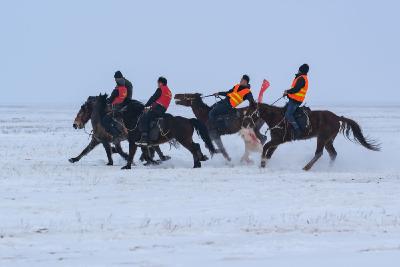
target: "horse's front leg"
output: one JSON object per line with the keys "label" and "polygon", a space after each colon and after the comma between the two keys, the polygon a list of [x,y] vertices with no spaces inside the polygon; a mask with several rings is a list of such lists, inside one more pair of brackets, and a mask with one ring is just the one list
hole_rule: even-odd
{"label": "horse's front leg", "polygon": [[113,165],[112,153],[112,149],[110,143],[106,142],[102,142],[102,143],[107,155],[108,161],[107,165],[109,166]]}
{"label": "horse's front leg", "polygon": [[123,151],[122,146],[121,148],[121,143],[119,142],[117,143],[115,143],[115,149],[118,154],[126,160],[128,160],[128,157],[129,155]]}
{"label": "horse's front leg", "polygon": [[96,147],[99,143],[93,136],[92,139],[85,149],[76,157],[72,158],[69,159],[69,162],[74,163],[78,161],[84,156],[86,155]]}
{"label": "horse's front leg", "polygon": [[264,145],[262,153],[261,162],[261,167],[263,168],[266,166],[267,160],[271,158],[273,154],[277,147],[281,142],[278,142],[274,140],[271,140]]}
{"label": "horse's front leg", "polygon": [[212,139],[215,143],[217,146],[219,151],[223,154],[224,158],[228,161],[231,161],[231,159],[226,150],[223,144],[220,136],[216,134],[214,134],[213,136],[212,134]]}
{"label": "horse's front leg", "polygon": [[131,169],[131,168],[135,154],[137,149],[137,145],[135,144],[135,140],[130,140],[129,143],[129,153],[127,163],[122,169]]}

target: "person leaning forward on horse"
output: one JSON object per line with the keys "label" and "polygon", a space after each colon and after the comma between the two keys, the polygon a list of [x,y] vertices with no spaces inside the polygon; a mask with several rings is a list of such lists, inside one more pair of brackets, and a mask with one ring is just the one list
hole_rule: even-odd
{"label": "person leaning forward on horse", "polygon": [[296,74],[291,86],[291,89],[285,91],[283,95],[288,97],[289,99],[286,112],[285,113],[285,117],[287,121],[291,124],[294,130],[294,135],[295,139],[301,138],[303,132],[301,129],[294,116],[294,114],[297,109],[303,102],[307,93],[308,87],[308,77],[307,75],[310,67],[306,64],[304,64],[299,67],[298,73]]}
{"label": "person leaning forward on horse", "polygon": [[114,75],[115,83],[116,81],[116,86],[112,93],[108,99],[108,103],[112,105],[113,109],[114,110],[118,111],[128,104],[128,103],[132,98],[132,91],[133,87],[131,82],[124,77],[123,76],[121,72],[122,71],[116,71]]}
{"label": "person leaning forward on horse", "polygon": [[114,75],[115,83],[116,81],[116,86],[112,92],[111,96],[107,99],[107,103],[111,105],[112,109],[112,114],[107,114],[103,119],[103,123],[107,130],[114,138],[120,135],[125,131],[124,127],[121,127],[122,119],[119,113],[123,107],[127,105],[132,98],[132,84],[130,81],[123,77],[121,71],[116,71]]}
{"label": "person leaning forward on horse", "polygon": [[167,79],[163,77],[159,77],[158,82],[158,87],[154,94],[150,98],[145,105],[145,111],[140,121],[140,129],[142,133],[141,139],[135,144],[140,145],[149,145],[149,138],[150,124],[154,119],[158,117],[162,117],[166,112],[168,108],[172,98],[172,94],[170,90],[167,85]]}
{"label": "person leaning forward on horse", "polygon": [[225,96],[226,98],[216,103],[212,109],[209,113],[209,126],[210,130],[215,130],[216,126],[216,121],[218,116],[228,114],[233,111],[234,111],[236,107],[246,100],[250,102],[250,104],[255,104],[255,102],[252,94],[250,88],[251,87],[249,83],[250,79],[248,75],[243,75],[243,76],[239,84],[236,84],[231,90],[224,92],[220,92],[213,94],[216,96]]}

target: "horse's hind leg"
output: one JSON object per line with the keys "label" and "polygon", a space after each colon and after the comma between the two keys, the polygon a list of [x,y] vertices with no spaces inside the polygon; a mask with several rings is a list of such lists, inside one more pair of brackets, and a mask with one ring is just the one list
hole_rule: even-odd
{"label": "horse's hind leg", "polygon": [[193,142],[192,138],[187,138],[183,139],[177,139],[178,142],[183,146],[190,151],[193,157],[194,163],[193,169],[194,168],[200,168],[201,166],[201,157],[202,153],[200,149],[200,145],[194,142]]}
{"label": "horse's hind leg", "polygon": [[109,166],[113,165],[112,152],[112,151],[110,143],[106,142],[104,142],[102,143],[107,155],[108,161],[107,165]]}
{"label": "horse's hind leg", "polygon": [[167,155],[164,155],[159,146],[155,146],[154,148],[156,153],[157,153],[161,161],[165,161],[171,159],[171,157]]}
{"label": "horse's hind leg", "polygon": [[99,143],[93,136],[91,141],[83,151],[77,157],[71,158],[70,157],[69,162],[74,163],[78,161],[84,156],[86,155],[96,147]]}
{"label": "horse's hind leg", "polygon": [[121,143],[119,142],[115,144],[115,149],[118,154],[126,160],[128,159],[128,154],[124,152],[121,146]]}
{"label": "horse's hind leg", "polygon": [[331,160],[331,163],[332,165],[335,160],[337,156],[337,153],[333,145],[333,140],[329,141],[325,146],[325,150],[326,149],[329,155]]}
{"label": "horse's hind leg", "polygon": [[303,170],[307,171],[311,169],[311,168],[315,163],[323,154],[323,150],[326,143],[326,139],[320,136],[318,136],[317,142],[317,146],[315,154],[311,161],[303,168]]}

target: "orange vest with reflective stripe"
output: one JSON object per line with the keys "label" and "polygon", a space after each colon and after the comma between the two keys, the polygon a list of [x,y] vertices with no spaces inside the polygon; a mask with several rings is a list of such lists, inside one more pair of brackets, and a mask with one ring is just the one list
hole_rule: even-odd
{"label": "orange vest with reflective stripe", "polygon": [[295,86],[297,82],[300,77],[303,77],[305,81],[305,83],[304,87],[301,88],[300,91],[294,94],[288,94],[288,97],[299,102],[303,102],[305,98],[308,88],[308,79],[307,75],[301,75],[299,76],[293,80],[291,87],[291,88],[295,87]]}
{"label": "orange vest with reflective stripe", "polygon": [[119,86],[116,88],[118,91],[118,96],[113,100],[112,105],[120,104],[123,103],[127,96],[127,88],[124,86]]}
{"label": "orange vest with reflective stripe", "polygon": [[239,91],[238,90],[240,86],[240,84],[236,84],[238,85],[235,85],[232,92],[227,94],[227,95],[229,98],[230,103],[232,107],[235,107],[242,103],[244,101],[244,97],[249,93],[251,92],[249,88],[246,88]]}

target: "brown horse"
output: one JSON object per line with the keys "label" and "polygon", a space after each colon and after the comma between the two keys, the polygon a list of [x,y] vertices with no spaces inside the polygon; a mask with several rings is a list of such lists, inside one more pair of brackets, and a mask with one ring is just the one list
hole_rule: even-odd
{"label": "brown horse", "polygon": [[[73,128],[78,129],[84,129],[86,124],[91,119],[94,106],[97,96],[89,96],[85,103],[81,107],[77,114],[73,124]],[[113,161],[111,155],[108,154],[109,149],[109,145],[105,145],[103,141],[105,133],[99,134],[93,131],[93,134],[90,134],[92,138],[90,142],[86,148],[76,157],[70,158],[68,162],[74,163],[80,160],[84,156],[93,150],[98,144],[102,143],[107,153],[108,161],[108,165],[113,165]],[[107,133],[106,137],[106,141],[109,140],[114,144],[114,147],[111,147],[111,153],[119,153],[126,161],[128,158],[128,154],[124,152],[121,146],[121,141],[126,140],[127,138],[127,134],[118,139],[111,140],[109,135]],[[149,163],[153,163],[154,151],[150,151],[151,155],[147,155],[146,151],[142,151],[144,152],[141,157],[142,162],[145,160]],[[155,147],[154,149],[157,153],[162,161],[164,160],[168,160],[170,156],[165,156],[162,152],[159,147]],[[94,130],[99,129],[98,127],[93,127]]]}
{"label": "brown horse", "polygon": [[[176,94],[174,98],[176,103],[176,104],[191,107],[194,114],[203,124],[207,125],[208,119],[209,119],[208,115],[211,109],[211,107],[204,103],[202,99],[202,95],[198,93],[190,93],[186,94]],[[215,132],[210,133],[212,139],[216,144],[220,152],[222,153],[226,160],[230,161],[231,159],[226,150],[222,142],[221,137],[223,135],[225,135],[237,133],[241,130],[244,114],[248,107],[244,108],[238,108],[239,115],[240,115],[239,119],[231,121],[227,128],[223,130],[219,129]],[[256,123],[254,131],[258,139],[262,140],[263,136],[259,133],[259,129],[261,128],[264,123],[261,119]],[[241,158],[246,161],[250,161],[247,154],[249,149],[250,144],[245,141],[246,151],[244,157]]]}
{"label": "brown horse", "polygon": [[[195,129],[209,150],[211,155],[215,153],[215,149],[210,138],[206,126],[196,119],[189,119],[178,116],[173,116],[169,114],[165,114],[163,118],[164,122],[158,140],[154,141],[151,145],[154,146],[175,140],[191,152],[194,162],[194,168],[198,168],[201,167],[201,161],[204,161],[208,159],[202,152],[199,145],[193,141],[193,134]],[[137,101],[132,101],[127,107],[127,109],[123,115],[124,122],[129,132],[128,138],[129,146],[129,155],[126,166],[122,169],[130,169],[137,149],[136,143],[141,137],[141,133],[138,124],[141,117],[144,111],[144,105]],[[107,95],[100,95],[96,101],[93,112],[98,117],[92,119],[98,120],[105,116],[106,104]]]}
{"label": "brown horse", "polygon": [[[322,155],[324,147],[329,154],[332,164],[336,158],[337,153],[333,145],[334,140],[339,132],[343,133],[346,138],[361,145],[370,150],[376,151],[380,151],[380,145],[364,136],[361,127],[353,120],[342,116],[340,117],[329,111],[310,111],[308,115],[310,126],[308,131],[306,131],[301,139],[317,138],[317,146],[315,155],[312,159],[302,170],[310,170],[313,165]],[[279,145],[287,142],[294,141],[294,132],[292,128],[284,118],[285,108],[278,107],[265,104],[251,105],[246,113],[243,124],[246,126],[252,126],[257,119],[262,118],[267,124],[270,130],[271,136],[271,140],[264,145],[262,154],[261,167],[265,167],[267,160],[271,158],[273,153]],[[352,139],[350,135],[351,131],[354,134]]]}

